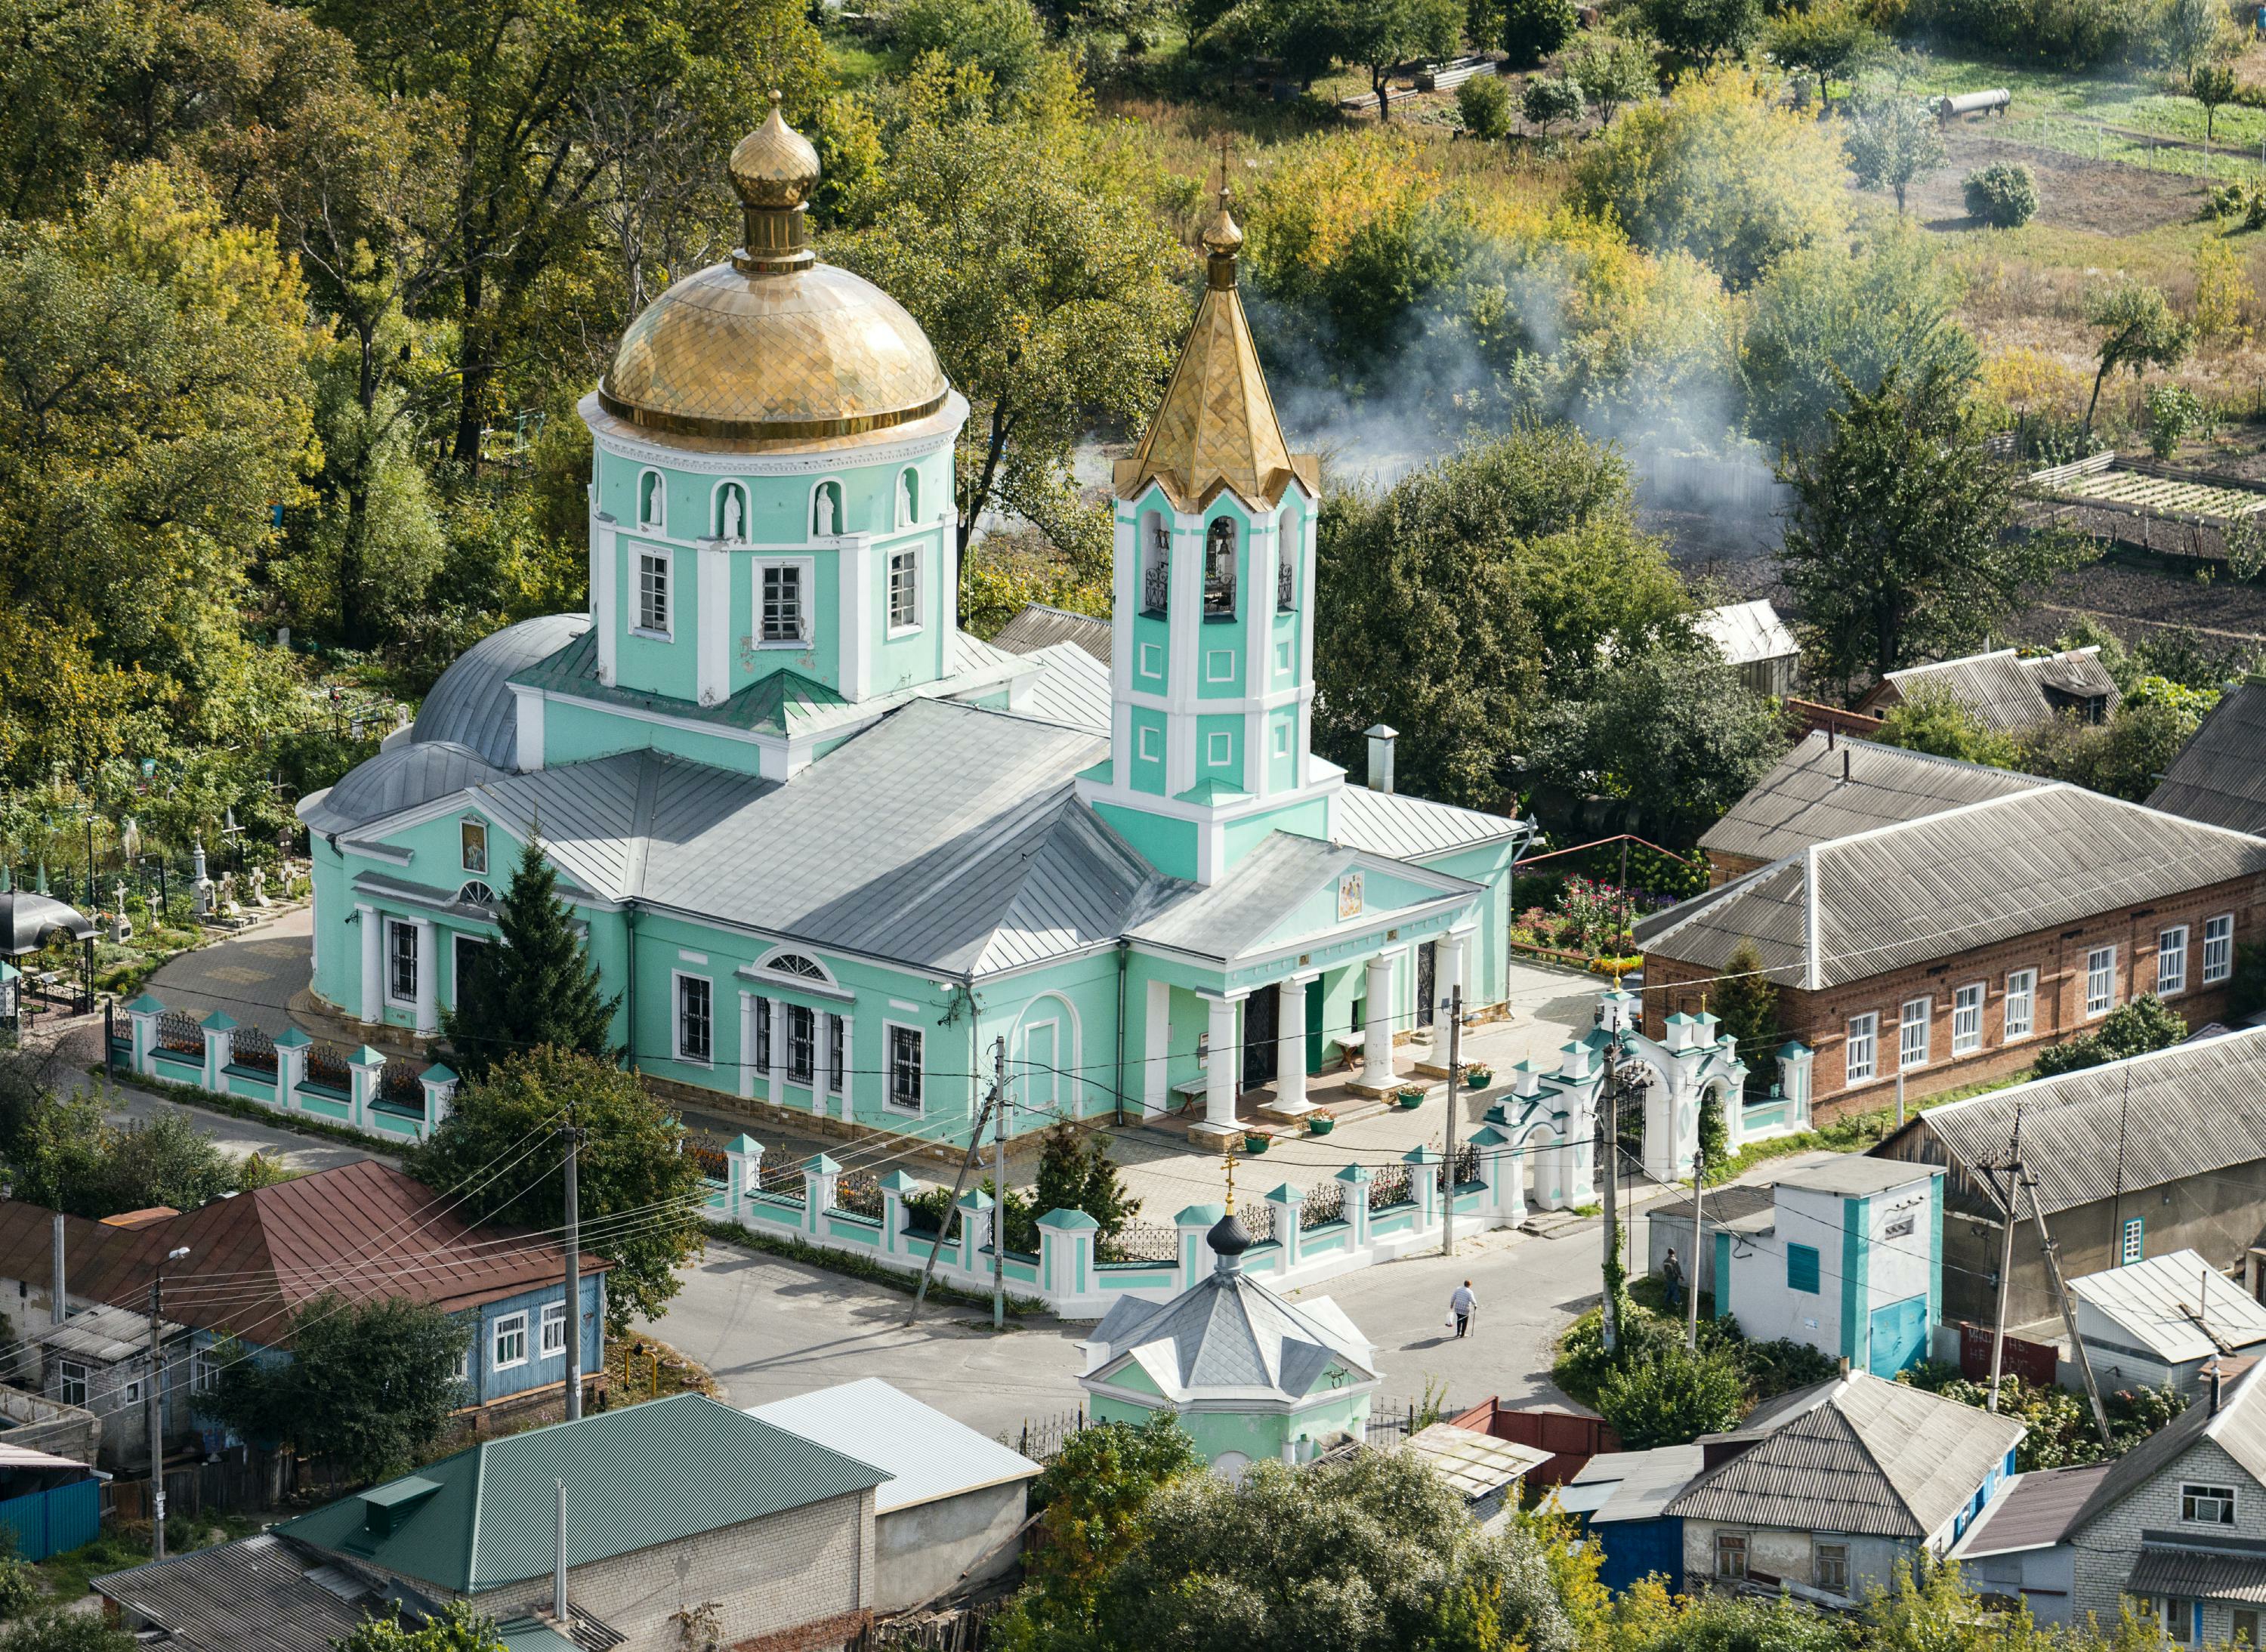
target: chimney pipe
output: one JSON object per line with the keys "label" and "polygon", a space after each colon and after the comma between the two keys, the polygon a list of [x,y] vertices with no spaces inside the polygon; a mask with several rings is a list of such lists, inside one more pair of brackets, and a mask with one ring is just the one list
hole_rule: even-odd
{"label": "chimney pipe", "polygon": [[1382,722],[1366,730],[1368,743],[1368,767],[1367,782],[1369,788],[1387,794],[1394,792],[1394,750],[1397,731]]}
{"label": "chimney pipe", "polygon": [[1828,735],[1828,745],[1829,752],[1837,749],[1837,726],[1829,720],[1825,731]]}
{"label": "chimney pipe", "polygon": [[2219,1410],[2222,1398],[2223,1375],[2222,1362],[2215,1359],[2211,1363],[2210,1379],[2209,1414],[2216,1416]]}
{"label": "chimney pipe", "polygon": [[1848,749],[1841,749],[1841,755],[1843,759],[1842,769],[1842,780],[1846,784],[1852,779],[1852,754]]}
{"label": "chimney pipe", "polygon": [[52,1215],[51,1235],[52,1270],[51,1323],[61,1326],[68,1317],[66,1283],[65,1219],[62,1212],[57,1211]]}
{"label": "chimney pipe", "polygon": [[556,1519],[552,1612],[563,1630],[568,1626],[566,1540],[566,1495],[563,1478],[556,1480]]}

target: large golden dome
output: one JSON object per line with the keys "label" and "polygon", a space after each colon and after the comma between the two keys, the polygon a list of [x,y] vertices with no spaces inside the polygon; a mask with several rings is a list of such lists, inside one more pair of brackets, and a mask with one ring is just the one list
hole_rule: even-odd
{"label": "large golden dome", "polygon": [[618,419],[657,432],[735,442],[819,440],[888,428],[925,418],[945,406],[950,388],[932,347],[914,318],[888,294],[853,273],[817,262],[807,245],[806,197],[818,173],[815,153],[774,108],[765,124],[735,150],[731,179],[747,209],[745,243],[730,259],[676,282],[632,322],[598,389],[599,403]]}

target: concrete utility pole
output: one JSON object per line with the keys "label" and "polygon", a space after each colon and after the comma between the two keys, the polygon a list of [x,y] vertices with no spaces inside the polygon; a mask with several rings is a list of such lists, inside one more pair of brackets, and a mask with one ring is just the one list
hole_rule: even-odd
{"label": "concrete utility pole", "polygon": [[2024,1173],[2021,1186],[2029,1195],[2030,1210],[2060,1307],[2073,1356],[2082,1375],[2099,1434],[2105,1450],[2115,1450],[2100,1390],[2076,1324],[2073,1301],[2065,1285],[2058,1261],[2057,1245],[2050,1236],[2037,1197],[2035,1179]]}
{"label": "concrete utility pole", "polygon": [[1603,1174],[1601,1189],[1604,1247],[1601,1339],[1607,1353],[1617,1351],[1619,1327],[1615,1268],[1619,1254],[1617,1180],[1619,1093],[1618,1034],[1606,1047],[1604,1082],[1601,1089],[1597,1158]]}
{"label": "concrete utility pole", "polygon": [[565,1420],[579,1420],[581,1415],[581,1324],[579,1273],[579,1149],[585,1131],[571,1122],[559,1129],[566,1144],[564,1173],[565,1220],[564,1251],[566,1387]]}
{"label": "concrete utility pole", "polygon": [[2021,1115],[2018,1106],[2007,1159],[1999,1166],[1982,1166],[1990,1176],[1994,1195],[1998,1192],[1996,1171],[2003,1169],[2008,1176],[2006,1194],[2002,1201],[2005,1221],[1996,1288],[1993,1334],[1987,1410],[1995,1414],[1999,1406],[2013,1247],[2020,1186],[2023,1176],[2019,1144]]}
{"label": "concrete utility pole", "polygon": [[1446,1162],[1443,1171],[1445,1186],[1443,1210],[1443,1256],[1453,1256],[1454,1192],[1458,1147],[1456,1140],[1462,1072],[1460,1056],[1461,990],[1459,984],[1451,988],[1450,998],[1448,1085],[1445,1131]]}
{"label": "concrete utility pole", "polygon": [[996,1092],[985,1099],[976,1119],[969,1141],[954,1185],[952,1194],[924,1268],[913,1303],[905,1322],[909,1327],[915,1322],[934,1268],[937,1254],[940,1249],[972,1168],[977,1160],[985,1125],[992,1108],[1000,1102]]}
{"label": "concrete utility pole", "polygon": [[995,1040],[994,1093],[998,1099],[994,1113],[994,1184],[995,1200],[992,1223],[993,1277],[992,1319],[995,1331],[1004,1328],[1004,1284],[1005,1217],[1006,1211],[1005,1148],[1007,1131],[1005,1065],[1005,1040],[1003,1034]]}
{"label": "concrete utility pole", "polygon": [[151,1495],[153,1522],[152,1559],[162,1561],[165,1555],[162,1385],[162,1287],[164,1265],[188,1255],[188,1246],[172,1249],[158,1265],[151,1283],[150,1328],[150,1368],[145,1383],[145,1416],[150,1444]]}
{"label": "concrete utility pole", "polygon": [[[1697,1291],[1700,1250],[1704,1237],[1702,1201],[1704,1195],[1705,1149],[1703,1144],[1695,1144],[1693,1164],[1694,1207],[1691,1256],[1685,1265],[1685,1287],[1687,1297],[1687,1348],[1696,1353],[1698,1313]],[[1717,1281],[1717,1290],[1722,1290],[1723,1281]]]}

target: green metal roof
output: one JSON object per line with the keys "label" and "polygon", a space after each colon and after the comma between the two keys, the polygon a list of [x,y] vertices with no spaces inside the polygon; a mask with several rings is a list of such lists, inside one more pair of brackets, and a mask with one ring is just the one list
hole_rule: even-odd
{"label": "green metal roof", "polygon": [[497,1624],[497,1633],[507,1652],[583,1652],[576,1642],[549,1625],[534,1617],[521,1617]]}
{"label": "green metal roof", "polygon": [[405,1512],[397,1481],[332,1503],[276,1527],[286,1537],[461,1592],[547,1575],[554,1561],[557,1480],[567,1485],[567,1564],[580,1566],[873,1488],[890,1477],[887,1473],[698,1394],[682,1394],[483,1443],[424,1467],[413,1478],[440,1488]]}

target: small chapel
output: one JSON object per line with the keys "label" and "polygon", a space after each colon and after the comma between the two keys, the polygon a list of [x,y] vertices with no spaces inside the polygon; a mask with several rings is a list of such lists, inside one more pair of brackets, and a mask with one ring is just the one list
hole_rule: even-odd
{"label": "small chapel", "polygon": [[1374,730],[1365,785],[1312,750],[1318,461],[1286,442],[1237,289],[1240,235],[1224,191],[1202,237],[1206,281],[1184,347],[1137,452],[1115,466],[1115,579],[1107,662],[1071,643],[1010,654],[960,628],[954,447],[969,411],[915,318],[877,286],[816,256],[808,213],[819,157],[775,107],[729,158],[745,232],[729,258],[677,281],[636,318],[579,413],[591,432],[588,611],[535,618],[486,637],[447,669],[407,731],[301,808],[314,861],[313,993],[352,1020],[431,1040],[476,949],[494,943],[496,894],[530,841],[548,859],[618,1014],[614,1037],[643,1074],[754,1118],[799,1114],[859,1137],[964,1138],[1002,1049],[1015,1133],[1064,1117],[1188,1114],[1194,1140],[1234,1140],[1239,1094],[1265,1085],[1277,1114],[1297,1116],[1309,1075],[1358,1056],[1364,1082],[1386,1085],[1412,1062],[1455,989],[1473,1015],[1505,998],[1508,877],[1525,823],[1394,792],[1389,729]]}

